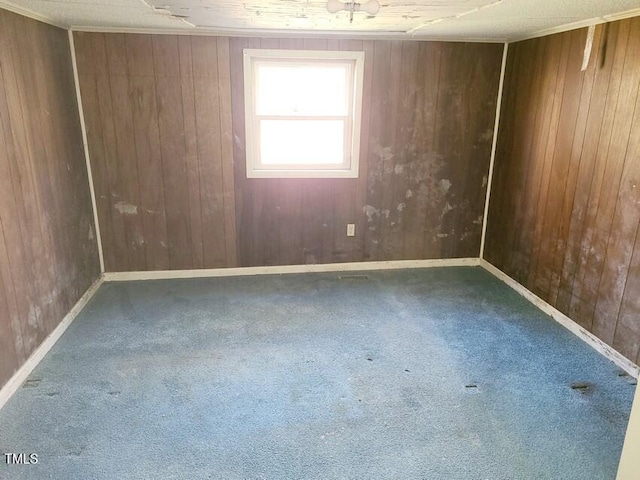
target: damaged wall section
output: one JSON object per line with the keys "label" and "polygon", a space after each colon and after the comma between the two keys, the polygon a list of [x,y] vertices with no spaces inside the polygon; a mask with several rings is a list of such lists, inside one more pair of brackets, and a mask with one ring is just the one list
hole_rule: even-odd
{"label": "damaged wall section", "polygon": [[4,384],[54,329],[100,274],[99,261],[76,96],[68,37],[65,31],[0,9],[0,387]]}
{"label": "damaged wall section", "polygon": [[596,26],[591,59],[585,72],[581,71],[587,28],[510,45],[492,190],[485,253],[486,259],[540,297],[636,363],[640,361],[640,197],[640,64],[640,17]]}
{"label": "damaged wall section", "polygon": [[[234,161],[236,172],[237,225],[241,265],[263,265],[473,257],[478,256],[503,46],[498,44],[421,42],[407,41],[307,40],[238,38],[231,41],[231,63],[234,127]],[[241,52],[243,48],[282,48],[328,50],[363,50],[366,58],[361,142],[360,175],[359,179],[246,179],[245,170]],[[356,237],[345,237],[346,223],[356,223]]]}
{"label": "damaged wall section", "polygon": [[[503,45],[497,44],[317,39],[233,38],[85,33],[75,33],[75,42],[107,271],[182,269],[406,259],[434,259],[478,256]],[[266,48],[364,51],[366,56],[359,179],[246,179],[242,55],[243,48]],[[346,237],[346,223],[356,223],[356,237]]]}

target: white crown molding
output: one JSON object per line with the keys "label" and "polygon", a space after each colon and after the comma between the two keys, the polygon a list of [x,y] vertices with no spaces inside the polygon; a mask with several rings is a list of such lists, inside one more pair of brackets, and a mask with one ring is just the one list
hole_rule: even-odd
{"label": "white crown molding", "polygon": [[303,30],[247,29],[194,27],[189,22],[184,22],[187,28],[145,28],[107,27],[64,24],[32,10],[14,4],[6,0],[0,0],[0,8],[62,29],[80,32],[109,33],[164,34],[176,35],[258,37],[297,38],[328,38],[362,40],[399,40],[416,41],[449,42],[490,43],[511,43],[569,31],[594,25],[640,16],[640,8],[602,16],[562,25],[529,33],[521,36],[508,37],[478,37],[414,35],[401,31],[380,32],[376,31],[363,32],[359,31],[323,31]]}
{"label": "white crown molding", "polygon": [[4,0],[0,0],[0,8],[25,17],[35,20],[60,28],[67,30],[70,26],[62,24],[51,19],[41,14],[31,10],[11,3]]}
{"label": "white crown molding", "polygon": [[219,29],[198,27],[189,29],[140,28],[112,27],[101,27],[74,25],[69,28],[75,32],[98,33],[164,34],[169,35],[210,36],[256,38],[272,38],[295,39],[299,38],[320,39],[332,38],[338,40],[344,39],[349,40],[395,40],[466,43],[505,43],[507,38],[483,37],[437,37],[408,35],[404,32],[396,32],[326,31],[255,29],[248,30],[238,29]]}
{"label": "white crown molding", "polygon": [[617,21],[640,16],[640,8],[638,8],[609,15],[605,15],[601,17],[597,17],[550,28],[537,31],[521,37],[515,37],[508,41],[512,43],[565,32],[600,24]]}

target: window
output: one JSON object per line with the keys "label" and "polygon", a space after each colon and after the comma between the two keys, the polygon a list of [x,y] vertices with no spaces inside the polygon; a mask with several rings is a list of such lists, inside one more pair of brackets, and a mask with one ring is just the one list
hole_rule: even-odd
{"label": "window", "polygon": [[357,178],[358,171],[364,52],[305,51],[285,50],[264,50],[244,49],[245,112],[247,171],[248,178],[271,177],[330,177]]}

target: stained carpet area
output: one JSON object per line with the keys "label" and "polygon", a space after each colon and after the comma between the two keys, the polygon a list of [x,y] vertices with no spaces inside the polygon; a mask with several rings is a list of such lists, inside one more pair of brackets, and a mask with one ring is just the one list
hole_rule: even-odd
{"label": "stained carpet area", "polygon": [[120,283],[106,283],[0,414],[0,451],[38,454],[36,465],[7,465],[1,457],[0,477],[15,479],[439,479],[614,479],[635,387],[619,369],[479,267],[366,272],[365,277],[333,273]]}

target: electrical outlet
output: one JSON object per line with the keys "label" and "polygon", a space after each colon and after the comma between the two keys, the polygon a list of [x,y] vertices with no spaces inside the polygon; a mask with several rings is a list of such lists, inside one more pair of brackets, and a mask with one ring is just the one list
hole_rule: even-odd
{"label": "electrical outlet", "polygon": [[348,237],[352,237],[355,236],[355,224],[347,224],[347,235]]}

